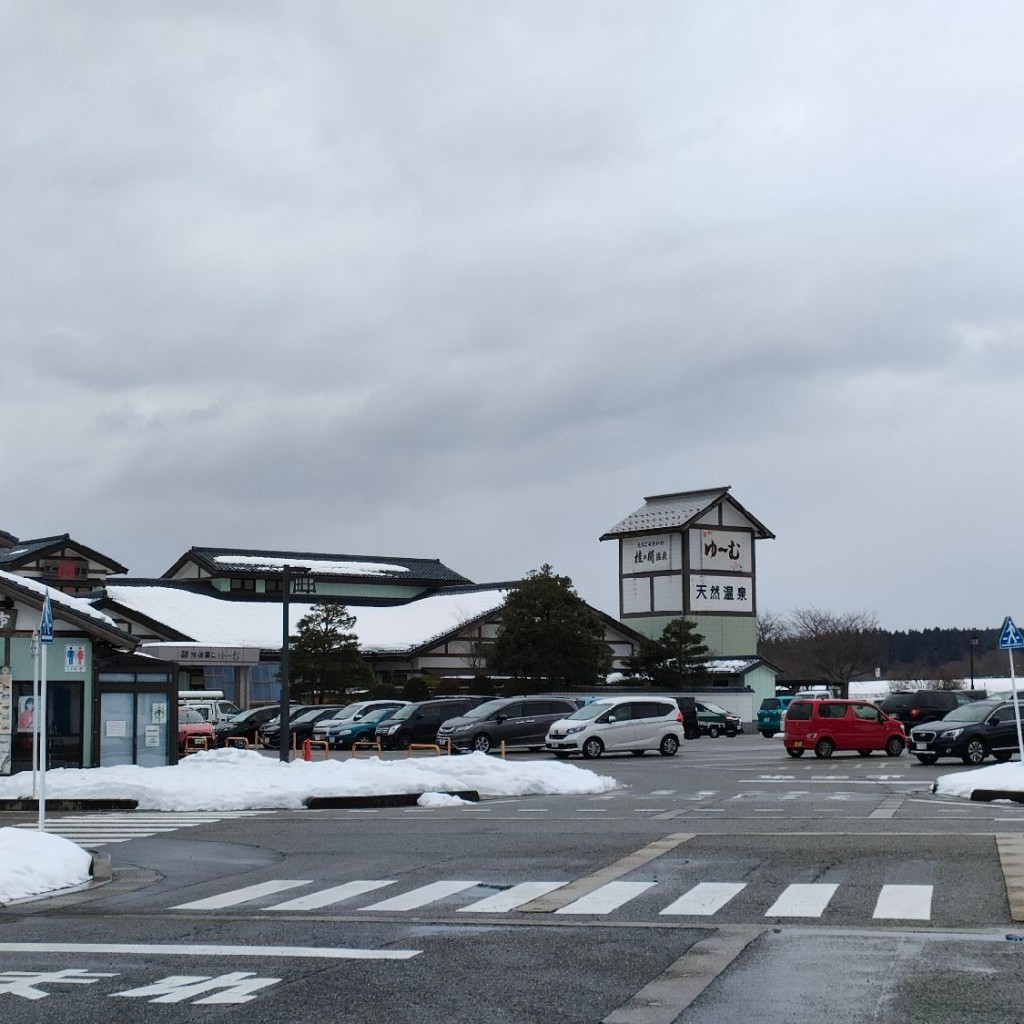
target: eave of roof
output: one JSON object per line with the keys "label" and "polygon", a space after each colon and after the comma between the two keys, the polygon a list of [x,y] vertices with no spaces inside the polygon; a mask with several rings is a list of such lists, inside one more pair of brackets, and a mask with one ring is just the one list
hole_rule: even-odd
{"label": "eave of roof", "polygon": [[645,504],[627,516],[600,537],[600,541],[645,534],[655,530],[680,530],[689,526],[709,511],[727,500],[755,527],[759,539],[772,539],[775,535],[729,494],[730,486],[649,496],[645,497]]}

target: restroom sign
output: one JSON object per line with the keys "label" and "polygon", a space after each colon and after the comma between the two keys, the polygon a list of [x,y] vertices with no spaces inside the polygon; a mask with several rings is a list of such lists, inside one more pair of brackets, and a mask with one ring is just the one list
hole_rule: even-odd
{"label": "restroom sign", "polygon": [[78,673],[85,674],[86,670],[86,644],[66,644],[65,649],[64,668],[66,673]]}

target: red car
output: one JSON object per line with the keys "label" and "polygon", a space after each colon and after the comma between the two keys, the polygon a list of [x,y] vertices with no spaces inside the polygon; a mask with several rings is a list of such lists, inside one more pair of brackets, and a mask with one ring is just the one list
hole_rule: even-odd
{"label": "red car", "polygon": [[880,750],[892,757],[899,756],[907,744],[902,724],[868,701],[837,699],[795,699],[789,705],[784,720],[784,743],[787,753],[792,757],[799,757],[810,748],[818,758],[828,758],[836,750],[855,750],[862,756],[869,756],[873,751]]}
{"label": "red car", "polygon": [[215,746],[213,725],[202,716],[198,711],[185,707],[179,707],[178,716],[178,748],[179,756],[197,749],[203,749],[201,742],[188,747],[189,737],[207,737],[207,746],[211,749]]}

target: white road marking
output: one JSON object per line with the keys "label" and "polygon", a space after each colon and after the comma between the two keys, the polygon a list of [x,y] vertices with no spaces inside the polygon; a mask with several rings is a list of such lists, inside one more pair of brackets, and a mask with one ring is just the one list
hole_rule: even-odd
{"label": "white road marking", "polygon": [[661,915],[684,915],[707,916],[713,915],[746,887],[746,883],[699,883],[660,912]]}
{"label": "white road marking", "polygon": [[272,946],[250,946],[134,944],[72,943],[0,943],[0,953],[57,953],[123,955],[163,955],[209,957],[225,956],[242,957],[391,960],[404,960],[418,955],[423,951],[398,949],[378,950],[351,948]]}
{"label": "white road marking", "polygon": [[838,888],[838,884],[801,884],[797,883],[788,886],[764,916],[769,917],[820,917]]}
{"label": "white road marking", "polygon": [[583,896],[571,903],[554,911],[557,914],[607,914],[640,895],[656,883],[650,882],[617,882],[610,882]]}
{"label": "white road marking", "polygon": [[356,880],[277,904],[266,908],[271,911],[295,911],[317,909],[355,897],[395,883],[395,880]]}
{"label": "white road marking", "polygon": [[873,915],[874,919],[929,920],[931,916],[931,906],[933,885],[897,885],[883,885],[878,898]]}
{"label": "white road marking", "polygon": [[366,911],[402,911],[415,909],[478,885],[479,881],[452,880],[433,883],[412,890],[402,895],[362,908]]}
{"label": "white road marking", "polygon": [[485,898],[472,904],[458,908],[458,912],[475,913],[503,913],[513,910],[526,903],[564,886],[567,882],[541,882],[524,882],[511,887],[507,890]]}
{"label": "white road marking", "polygon": [[310,880],[272,880],[267,882],[229,891],[219,895],[174,906],[170,909],[193,910],[221,909],[236,905],[293,888],[311,884]]}

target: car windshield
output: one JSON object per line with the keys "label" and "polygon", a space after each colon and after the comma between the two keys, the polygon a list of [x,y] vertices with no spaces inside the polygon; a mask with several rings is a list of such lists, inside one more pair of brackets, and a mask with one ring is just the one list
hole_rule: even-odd
{"label": "car windshield", "polygon": [[492,700],[467,710],[462,717],[474,719],[486,719],[492,714],[497,712],[507,705],[506,700]]}
{"label": "car windshield", "polygon": [[701,703],[703,708],[707,711],[717,714],[728,715],[729,713],[723,708],[715,704],[706,701]]}
{"label": "car windshield", "polygon": [[594,719],[615,705],[605,703],[595,702],[586,705],[567,717],[571,720],[582,720],[586,721]]}
{"label": "car windshield", "polygon": [[188,725],[201,724],[206,721],[196,710],[188,708],[183,708],[179,710],[179,724]]}
{"label": "car windshield", "polygon": [[361,724],[375,724],[391,716],[395,709],[393,708],[382,708],[371,711],[361,719]]}
{"label": "car windshield", "polygon": [[243,711],[233,716],[227,724],[243,724],[259,714],[264,710],[259,708],[254,708]]}
{"label": "car windshield", "polygon": [[410,704],[402,707],[391,717],[396,721],[409,719],[419,706],[415,704]]}
{"label": "car windshield", "polygon": [[960,706],[951,711],[944,717],[943,721],[972,722],[981,722],[996,709],[992,704],[972,703]]}
{"label": "car windshield", "polygon": [[359,703],[353,703],[342,708],[333,713],[330,717],[337,720],[344,720],[355,716],[363,705]]}

